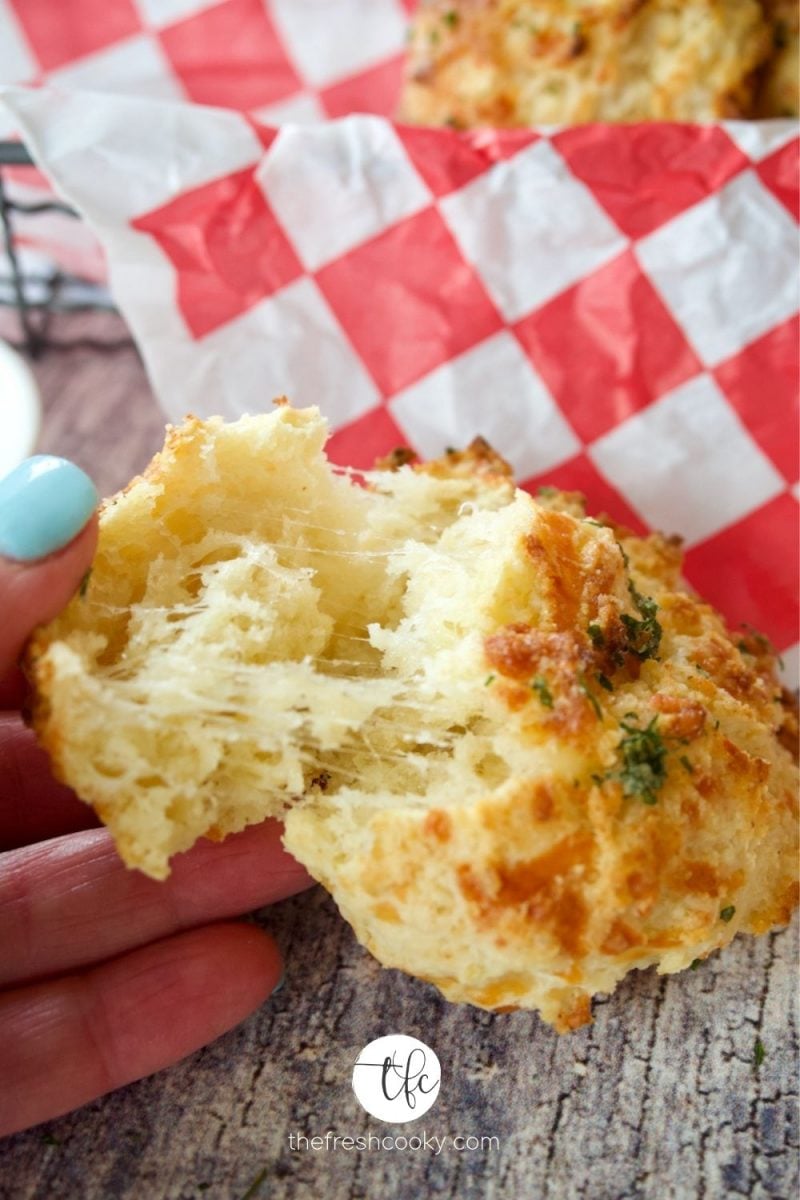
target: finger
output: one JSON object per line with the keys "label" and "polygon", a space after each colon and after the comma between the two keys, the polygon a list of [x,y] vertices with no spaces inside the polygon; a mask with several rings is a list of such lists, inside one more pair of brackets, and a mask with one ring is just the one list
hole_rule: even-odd
{"label": "finger", "polygon": [[269,937],[251,925],[215,925],[161,941],[86,972],[0,994],[0,1136],[62,1114],[112,1090],[172,1064],[239,1023],[264,1001],[281,979],[279,952]]}
{"label": "finger", "polygon": [[16,716],[0,714],[0,852],[46,839],[97,826],[99,822],[92,809],[78,798],[72,790],[57,782],[52,776],[48,757],[37,744],[34,736]]}
{"label": "finger", "polygon": [[5,948],[0,963],[0,986],[15,984],[97,962],[148,942],[200,924],[240,914],[284,898],[311,885],[307,873],[281,846],[281,825],[270,820],[216,844],[203,842],[173,860],[172,874],[166,882],[156,882],[122,865],[107,830],[92,830],[10,852],[0,857],[0,945]]}
{"label": "finger", "polygon": [[21,679],[16,666],[24,643],[34,628],[61,612],[78,587],[93,557],[97,532],[92,516],[97,503],[97,493],[90,479],[76,465],[52,456],[35,456],[0,480],[0,611],[4,615],[0,629],[0,707],[10,707],[19,700]]}

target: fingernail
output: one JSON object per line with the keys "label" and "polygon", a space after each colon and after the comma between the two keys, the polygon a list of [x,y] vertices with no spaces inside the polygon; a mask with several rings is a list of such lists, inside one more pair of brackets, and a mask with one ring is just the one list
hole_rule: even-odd
{"label": "fingernail", "polygon": [[37,455],[26,460],[0,480],[0,555],[20,561],[33,561],[43,558],[68,544],[86,524],[97,505],[98,495],[93,482],[80,468],[65,459],[48,455]]}

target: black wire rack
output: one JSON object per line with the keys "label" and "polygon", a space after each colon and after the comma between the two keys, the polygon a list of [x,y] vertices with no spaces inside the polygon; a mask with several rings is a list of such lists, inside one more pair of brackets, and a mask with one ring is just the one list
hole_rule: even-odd
{"label": "black wire rack", "polygon": [[103,339],[82,336],[68,340],[61,339],[53,333],[53,318],[60,313],[116,311],[107,290],[64,270],[56,263],[49,261],[35,269],[27,266],[21,253],[16,228],[19,217],[34,217],[47,214],[58,214],[80,221],[79,215],[68,205],[54,198],[30,203],[15,198],[4,170],[10,167],[32,166],[33,162],[22,142],[0,140],[0,250],[5,250],[5,261],[0,269],[0,307],[15,309],[20,337],[14,344],[36,360],[47,350],[54,348],[70,349],[80,347],[107,351],[130,345],[130,337]]}

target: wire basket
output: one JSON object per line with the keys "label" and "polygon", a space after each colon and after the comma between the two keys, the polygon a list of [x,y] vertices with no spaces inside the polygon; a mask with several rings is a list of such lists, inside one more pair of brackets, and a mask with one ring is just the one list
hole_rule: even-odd
{"label": "wire basket", "polygon": [[[36,360],[50,347],[79,344],[76,340],[64,342],[53,335],[53,318],[58,313],[104,311],[114,311],[114,304],[106,288],[63,270],[55,261],[28,263],[22,250],[16,225],[19,217],[37,217],[55,213],[77,220],[81,218],[71,207],[56,199],[28,202],[15,198],[7,174],[7,168],[33,166],[33,162],[24,145],[15,141],[0,141],[0,228],[2,235],[0,246],[0,308],[15,309],[19,333],[11,342]],[[80,343],[106,349],[129,343],[130,338],[110,342],[81,338]]]}

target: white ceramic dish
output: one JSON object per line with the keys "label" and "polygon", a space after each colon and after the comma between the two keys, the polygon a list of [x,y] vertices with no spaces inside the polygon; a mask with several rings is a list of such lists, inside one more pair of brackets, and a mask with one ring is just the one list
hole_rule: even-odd
{"label": "white ceramic dish", "polygon": [[0,340],[0,479],[33,452],[40,427],[41,410],[38,390],[32,373],[22,358],[6,343]]}

